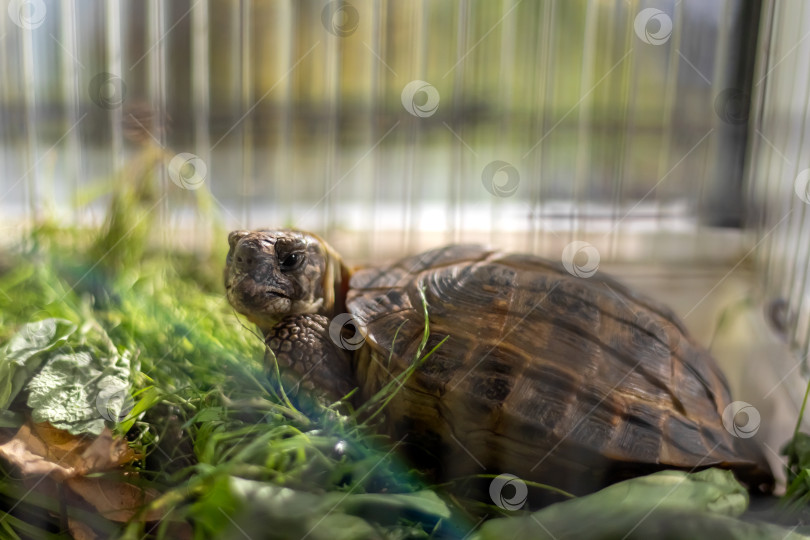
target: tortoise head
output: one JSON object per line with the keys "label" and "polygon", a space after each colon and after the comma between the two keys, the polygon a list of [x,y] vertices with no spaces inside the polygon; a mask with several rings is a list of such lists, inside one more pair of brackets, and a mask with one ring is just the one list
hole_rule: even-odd
{"label": "tortoise head", "polygon": [[331,317],[337,312],[344,311],[345,295],[348,284],[348,272],[337,253],[324,241],[316,235],[291,229],[265,230],[256,231],[238,230],[230,233],[228,239],[230,248],[227,255],[224,276],[227,298],[233,307],[257,325],[266,334],[284,316],[315,313]]}

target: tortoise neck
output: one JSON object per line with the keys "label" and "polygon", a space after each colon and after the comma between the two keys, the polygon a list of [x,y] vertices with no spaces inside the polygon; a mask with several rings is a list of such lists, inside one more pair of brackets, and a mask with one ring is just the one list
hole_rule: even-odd
{"label": "tortoise neck", "polygon": [[349,282],[351,274],[349,270],[343,262],[341,257],[327,244],[323,241],[326,257],[322,287],[322,296],[323,300],[322,313],[330,318],[338,314],[346,311],[346,298],[349,286]]}
{"label": "tortoise neck", "polygon": [[351,274],[349,270],[342,261],[339,260],[339,270],[337,273],[337,278],[334,282],[334,291],[335,297],[332,311],[333,315],[345,312],[347,312],[346,301]]}

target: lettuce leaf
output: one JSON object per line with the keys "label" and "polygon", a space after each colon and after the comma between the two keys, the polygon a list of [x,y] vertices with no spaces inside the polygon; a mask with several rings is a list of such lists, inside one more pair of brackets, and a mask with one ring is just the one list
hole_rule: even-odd
{"label": "lettuce leaf", "polygon": [[25,385],[37,371],[50,352],[64,344],[70,335],[76,331],[76,326],[69,321],[63,319],[50,318],[25,324],[0,350],[0,409],[7,409]]}

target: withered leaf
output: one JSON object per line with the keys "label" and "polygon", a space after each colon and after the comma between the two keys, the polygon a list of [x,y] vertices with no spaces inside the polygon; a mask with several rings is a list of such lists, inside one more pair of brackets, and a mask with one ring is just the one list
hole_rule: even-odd
{"label": "withered leaf", "polygon": [[[64,482],[67,487],[96,509],[103,517],[115,521],[124,522],[134,518],[141,508],[158,497],[159,493],[153,489],[145,489],[120,479],[107,477],[87,478],[88,474],[113,470],[138,458],[124,440],[115,438],[107,427],[98,437],[77,436],[47,424],[35,424],[28,422],[22,426],[11,440],[0,446],[0,456],[19,468],[25,476],[46,475],[59,482]],[[147,521],[158,520],[163,516],[155,510],[139,517]],[[80,528],[76,528],[80,535],[86,533]]]}
{"label": "withered leaf", "polygon": [[78,520],[68,517],[68,523],[69,531],[74,540],[95,540],[99,537],[94,530],[89,526]]}
{"label": "withered leaf", "polygon": [[19,468],[24,475],[37,475],[48,474],[58,481],[81,475],[113,469],[121,465],[134,461],[137,457],[124,440],[113,439],[111,431],[106,428],[99,437],[76,436],[47,424],[37,424],[25,423],[10,441],[0,446],[0,456]]}
{"label": "withered leaf", "polygon": [[[67,480],[67,486],[98,510],[102,516],[113,521],[126,522],[133,518],[144,506],[157,498],[159,494],[156,489],[144,488],[112,478],[89,478],[78,476]],[[156,521],[163,517],[162,512],[152,510],[138,517],[144,521]]]}

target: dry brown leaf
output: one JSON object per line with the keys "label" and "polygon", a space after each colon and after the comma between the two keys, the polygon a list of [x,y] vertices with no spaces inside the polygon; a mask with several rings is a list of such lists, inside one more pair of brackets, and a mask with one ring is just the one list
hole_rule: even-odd
{"label": "dry brown leaf", "polygon": [[[30,425],[26,422],[18,431],[12,439],[0,446],[0,455],[12,464],[18,467],[24,475],[50,475],[56,479],[63,480],[76,474],[75,469],[67,458],[71,454],[66,450],[61,450],[58,446],[50,447],[37,434],[33,433]],[[61,458],[54,457],[56,453],[61,454]]]}
{"label": "dry brown leaf", "polygon": [[64,430],[54,427],[48,423],[38,423],[28,422],[27,424],[34,435],[47,445],[50,455],[56,458],[59,458],[68,453],[75,452],[77,448],[87,444],[94,439],[90,435],[78,436],[74,435]]}
{"label": "dry brown leaf", "polygon": [[[107,428],[98,437],[76,436],[47,424],[37,424],[25,423],[12,439],[0,446],[0,455],[21,470],[24,476],[46,476],[58,482],[63,482],[72,492],[98,511],[102,516],[113,521],[124,522],[133,518],[142,507],[156,499],[160,494],[154,489],[145,489],[117,478],[86,478],[88,474],[112,470],[139,458],[123,439],[115,439]],[[146,521],[160,520],[163,516],[161,512],[153,511],[139,517]],[[87,535],[92,529],[84,530],[78,522],[75,529],[82,538],[95,538]]]}
{"label": "dry brown leaf", "polygon": [[191,525],[186,522],[174,522],[168,525],[166,537],[175,539],[176,540],[192,540],[194,537],[194,531]]}
{"label": "dry brown leaf", "polygon": [[110,430],[106,428],[99,437],[76,436],[47,424],[36,424],[26,423],[18,431],[12,439],[0,446],[0,455],[20,469],[24,475],[50,475],[57,480],[64,480],[81,475],[109,470],[134,461],[138,457],[125,441],[113,438]]}
{"label": "dry brown leaf", "polygon": [[81,463],[77,468],[81,474],[88,474],[92,472],[99,472],[114,469],[122,465],[135,461],[139,456],[130,448],[125,440],[121,439],[114,439],[109,428],[105,428],[103,432],[87,447],[81,455]]}
{"label": "dry brown leaf", "polygon": [[[119,480],[108,478],[89,478],[78,476],[67,480],[67,485],[99,511],[102,516],[112,521],[125,522],[133,518],[143,506],[153,501],[160,495],[155,489],[143,489],[138,486]],[[138,517],[144,521],[155,521],[163,518],[163,513],[156,511],[152,511]]]}
{"label": "dry brown leaf", "polygon": [[68,520],[68,525],[69,531],[74,540],[97,540],[98,536],[94,530],[89,526],[80,521],[69,517]]}

